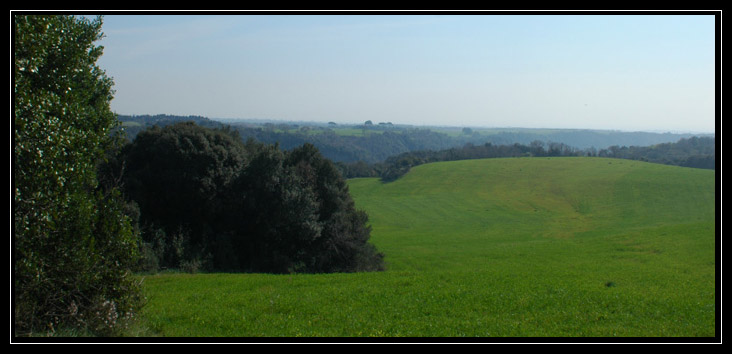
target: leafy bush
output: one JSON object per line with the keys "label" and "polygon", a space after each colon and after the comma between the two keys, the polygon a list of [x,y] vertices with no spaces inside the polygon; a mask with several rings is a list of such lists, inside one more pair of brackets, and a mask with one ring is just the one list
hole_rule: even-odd
{"label": "leafy bush", "polygon": [[103,49],[92,44],[101,37],[101,18],[92,21],[70,16],[13,16],[14,42],[13,199],[13,278],[15,335],[23,335],[72,327],[104,335],[116,333],[124,319],[130,318],[141,304],[138,286],[128,272],[137,259],[137,236],[123,198],[113,185],[97,183],[97,165],[119,140],[109,134],[118,122],[109,107],[112,82],[95,64]]}

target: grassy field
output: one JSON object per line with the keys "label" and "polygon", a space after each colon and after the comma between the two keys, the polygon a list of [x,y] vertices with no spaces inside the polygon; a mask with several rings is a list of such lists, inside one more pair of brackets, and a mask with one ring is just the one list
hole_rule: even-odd
{"label": "grassy field", "polygon": [[145,277],[145,289],[149,302],[141,314],[143,335],[156,336],[298,337],[658,337],[711,337],[715,335],[715,171],[602,158],[508,158],[437,163],[418,166],[398,181],[385,184],[376,179],[355,179],[348,182],[357,206],[370,214],[372,241],[386,256],[388,271],[376,273],[308,275],[228,274],[165,274]]}

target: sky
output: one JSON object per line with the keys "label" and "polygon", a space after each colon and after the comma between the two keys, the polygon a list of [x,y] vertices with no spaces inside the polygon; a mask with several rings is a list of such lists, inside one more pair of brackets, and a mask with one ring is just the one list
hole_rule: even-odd
{"label": "sky", "polygon": [[458,14],[425,12],[409,15],[379,15],[364,13],[341,15],[300,13],[293,15],[234,14],[106,14],[103,19],[104,38],[97,43],[105,49],[97,64],[113,79],[115,94],[111,104],[114,112],[126,115],[160,114],[196,115],[217,119],[257,119],[346,123],[389,122],[396,124],[495,127],[556,128],[706,133],[715,131],[715,16],[702,14],[620,15],[601,13],[588,15],[562,14]]}

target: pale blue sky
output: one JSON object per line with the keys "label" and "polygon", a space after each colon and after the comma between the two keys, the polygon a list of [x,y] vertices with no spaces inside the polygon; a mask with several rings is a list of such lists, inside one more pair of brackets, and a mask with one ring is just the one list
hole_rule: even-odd
{"label": "pale blue sky", "polygon": [[111,108],[119,114],[156,114],[199,115],[214,118],[269,119],[348,123],[390,122],[394,124],[715,132],[715,18],[710,15],[553,15],[456,15],[424,13],[416,15],[306,15],[108,15],[104,17],[104,54],[98,63],[113,78],[116,92]]}

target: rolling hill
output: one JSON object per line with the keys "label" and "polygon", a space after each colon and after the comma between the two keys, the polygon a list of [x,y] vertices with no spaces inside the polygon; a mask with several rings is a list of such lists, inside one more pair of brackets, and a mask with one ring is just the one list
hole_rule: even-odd
{"label": "rolling hill", "polygon": [[[678,225],[701,224],[714,227],[714,172],[618,159],[569,157],[565,158],[510,158],[455,161],[418,166],[400,180],[386,184],[374,179],[351,179],[351,191],[360,206],[368,212],[374,225],[373,237],[386,243],[387,251],[390,243],[419,243],[454,244],[456,237],[484,240],[487,252],[498,242],[516,243],[521,241],[590,240],[594,237],[607,238],[632,232],[642,233]],[[394,267],[400,267],[399,258],[394,256]],[[470,247],[476,252],[481,247]]]}
{"label": "rolling hill", "polygon": [[605,158],[570,157],[566,158],[503,158],[432,163],[418,166],[396,182],[384,183],[375,178],[348,180],[356,206],[370,214],[372,241],[386,256],[388,271],[371,273],[270,275],[266,274],[165,274],[145,277],[149,303],[142,317],[155,336],[211,336],[466,337],[712,337],[716,336],[715,171]]}

